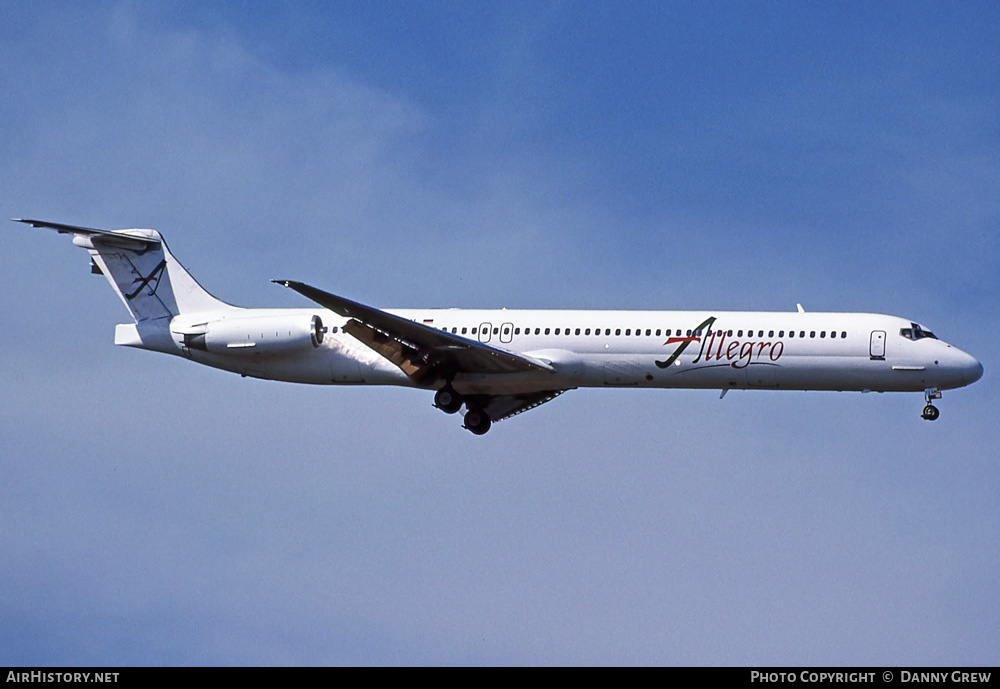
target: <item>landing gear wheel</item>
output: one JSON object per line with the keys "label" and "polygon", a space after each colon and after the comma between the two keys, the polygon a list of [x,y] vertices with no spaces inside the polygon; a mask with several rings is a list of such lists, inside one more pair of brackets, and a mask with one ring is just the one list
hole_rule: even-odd
{"label": "landing gear wheel", "polygon": [[463,403],[462,397],[455,392],[450,386],[446,386],[437,391],[434,398],[434,406],[448,414],[453,414],[459,411]]}
{"label": "landing gear wheel", "polygon": [[938,409],[934,405],[929,404],[924,407],[922,414],[922,418],[929,421],[934,421],[939,417],[940,413]]}
{"label": "landing gear wheel", "polygon": [[471,409],[465,414],[464,421],[464,427],[476,435],[482,435],[489,431],[492,422],[490,418],[484,411],[476,409]]}

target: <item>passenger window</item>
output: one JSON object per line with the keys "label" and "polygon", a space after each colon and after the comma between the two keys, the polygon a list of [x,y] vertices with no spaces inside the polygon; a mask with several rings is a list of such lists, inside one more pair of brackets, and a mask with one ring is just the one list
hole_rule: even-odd
{"label": "passenger window", "polygon": [[471,331],[471,335],[472,333],[473,335],[477,334],[477,328],[475,327],[473,327]]}
{"label": "passenger window", "polygon": [[656,329],[655,334],[656,337],[660,337],[661,335],[661,329]]}
{"label": "passenger window", "polygon": [[773,337],[774,335],[774,331],[772,330],[773,331],[769,331],[768,336],[769,337]]}
{"label": "passenger window", "polygon": [[544,334],[547,335],[551,334],[550,333],[550,329],[549,328],[545,328],[544,330]]}
{"label": "passenger window", "polygon": [[498,326],[493,328],[493,333],[494,335],[498,334],[499,330]]}
{"label": "passenger window", "polygon": [[[579,336],[581,332],[582,331],[578,328],[576,328],[575,331],[575,335]],[[589,335],[589,331],[588,329],[588,333]]]}
{"label": "passenger window", "polygon": [[556,328],[554,332],[555,335],[559,335],[560,333],[560,329],[558,328]]}
{"label": "passenger window", "polygon": [[615,334],[616,336],[620,336],[621,334],[621,330],[620,328],[615,330]]}
{"label": "passenger window", "polygon": [[831,331],[830,336],[832,338],[836,338],[837,336],[837,335],[836,331]]}
{"label": "passenger window", "polygon": [[779,338],[783,338],[784,336],[784,332],[786,332],[782,330],[780,331],[779,332]]}
{"label": "passenger window", "polygon": [[842,339],[846,339],[847,335],[846,331],[842,331],[841,333],[841,337]]}
{"label": "passenger window", "polygon": [[820,333],[820,337],[823,338],[827,337],[826,336],[826,332],[825,331],[821,331]]}
{"label": "passenger window", "polygon": [[805,331],[800,331],[799,336],[800,338],[804,338],[805,336]]}
{"label": "passenger window", "polygon": [[810,338],[815,338],[816,336],[816,331],[811,331],[810,334]]}
{"label": "passenger window", "polygon": [[462,327],[461,330],[461,334],[467,334],[467,327]]}
{"label": "passenger window", "polygon": [[738,337],[743,337],[743,330],[741,329],[742,330],[738,330]]}

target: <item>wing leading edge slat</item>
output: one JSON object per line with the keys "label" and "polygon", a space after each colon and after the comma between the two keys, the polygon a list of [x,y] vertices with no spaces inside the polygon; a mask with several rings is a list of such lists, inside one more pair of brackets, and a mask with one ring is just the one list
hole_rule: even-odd
{"label": "wing leading edge slat", "polygon": [[505,396],[488,396],[484,401],[482,408],[489,416],[492,421],[500,421],[533,409],[557,397],[567,390],[551,390],[542,392]]}

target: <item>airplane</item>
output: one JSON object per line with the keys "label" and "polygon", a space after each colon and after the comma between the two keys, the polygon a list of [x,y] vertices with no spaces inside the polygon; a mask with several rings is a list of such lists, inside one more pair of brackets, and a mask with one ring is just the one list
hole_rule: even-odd
{"label": "airplane", "polygon": [[90,252],[92,272],[104,275],[132,315],[134,322],[116,325],[114,344],[175,355],[246,377],[311,384],[408,386],[434,391],[433,406],[450,415],[465,409],[462,426],[478,436],[487,433],[493,424],[539,406],[574,388],[720,389],[722,398],[730,389],[924,392],[925,402],[921,417],[935,421],[940,412],[932,403],[946,390],[969,385],[983,376],[983,366],[974,357],[937,338],[930,330],[908,319],[879,314],[807,312],[800,306],[789,312],[406,309],[380,310],[293,280],[271,280],[313,301],[310,308],[242,308],[220,301],[206,291],[173,256],[159,232],[148,229],[103,230],[29,219],[12,220],[70,235],[74,244]]}

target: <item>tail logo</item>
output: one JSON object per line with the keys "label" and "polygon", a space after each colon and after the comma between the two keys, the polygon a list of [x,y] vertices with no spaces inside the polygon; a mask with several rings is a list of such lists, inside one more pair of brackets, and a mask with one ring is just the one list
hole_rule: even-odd
{"label": "tail logo", "polygon": [[[147,296],[154,296],[159,285],[159,281],[166,266],[166,261],[164,257],[160,262],[150,273],[148,276],[143,277],[141,273],[133,281],[133,285],[139,284],[134,291],[125,295],[128,300],[132,300],[140,294],[144,288],[150,287],[150,291]],[[151,288],[150,283],[155,283]]]}

